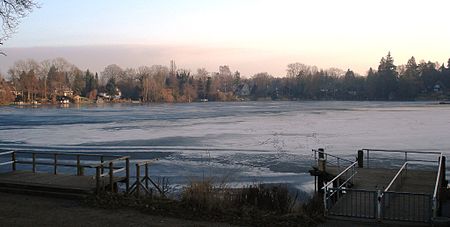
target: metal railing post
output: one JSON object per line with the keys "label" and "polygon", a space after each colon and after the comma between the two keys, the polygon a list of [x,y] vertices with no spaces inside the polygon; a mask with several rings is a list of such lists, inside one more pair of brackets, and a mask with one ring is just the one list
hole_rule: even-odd
{"label": "metal railing post", "polygon": [[380,221],[381,221],[382,216],[381,213],[382,207],[381,209],[382,203],[382,195],[381,190],[377,190],[377,220]]}
{"label": "metal railing post", "polygon": [[327,197],[328,188],[327,187],[325,183],[324,182],[323,196],[324,212],[324,216],[326,216],[328,212]]}

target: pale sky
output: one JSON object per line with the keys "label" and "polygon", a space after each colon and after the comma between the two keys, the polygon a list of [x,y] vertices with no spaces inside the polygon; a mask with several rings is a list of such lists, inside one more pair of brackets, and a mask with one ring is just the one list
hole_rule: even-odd
{"label": "pale sky", "polygon": [[41,7],[22,20],[18,32],[8,39],[2,49],[9,55],[0,59],[0,70],[5,73],[15,60],[33,58],[39,61],[48,58],[62,57],[82,68],[100,72],[106,65],[115,63],[123,67],[136,67],[143,65],[163,64],[167,66],[172,58],[179,66],[194,71],[202,66],[211,71],[217,71],[219,65],[229,65],[232,70],[239,70],[244,76],[250,76],[258,72],[267,72],[277,76],[286,75],[286,64],[299,62],[324,68],[337,67],[345,70],[349,68],[363,75],[371,67],[377,68],[380,58],[391,52],[397,65],[404,64],[412,55],[418,59],[445,62],[450,58],[450,33],[448,16],[450,12],[450,1],[440,0],[415,1],[387,0],[366,1],[350,0],[335,1],[331,0],[302,1],[298,0],[202,0],[127,0],[39,0]]}

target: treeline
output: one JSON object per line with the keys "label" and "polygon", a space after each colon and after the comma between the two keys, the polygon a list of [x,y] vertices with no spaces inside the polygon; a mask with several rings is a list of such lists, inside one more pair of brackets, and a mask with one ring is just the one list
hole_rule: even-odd
{"label": "treeline", "polygon": [[178,69],[173,61],[169,67],[161,65],[145,66],[124,69],[115,64],[107,66],[100,74],[81,70],[76,66],[61,58],[39,62],[33,60],[21,61],[16,62],[8,71],[9,82],[0,77],[0,102],[11,102],[19,98],[26,102],[37,100],[44,102],[54,100],[57,96],[64,95],[70,90],[70,94],[96,99],[100,93],[106,94],[111,97],[119,97],[123,99],[138,100],[145,102],[188,102],[206,99],[211,101],[256,100],[266,99],[279,100],[405,100],[428,99],[445,99],[449,97],[450,85],[450,58],[447,65],[423,61],[418,64],[412,56],[405,65],[395,66],[393,58],[389,52],[380,62],[377,69],[370,68],[365,76],[357,75],[351,70],[344,71],[334,68],[325,70],[299,63],[295,63],[287,65],[287,75],[282,77],[275,77],[267,73],[258,73],[249,78],[242,77],[238,71],[233,72],[227,65],[220,66],[218,72],[208,72],[204,67],[194,72],[186,69]]}

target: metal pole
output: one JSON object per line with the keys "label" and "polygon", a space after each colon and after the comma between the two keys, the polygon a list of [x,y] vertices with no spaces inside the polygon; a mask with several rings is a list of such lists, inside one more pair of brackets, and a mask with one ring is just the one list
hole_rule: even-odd
{"label": "metal pole", "polygon": [[327,188],[325,182],[324,185],[325,186],[323,191],[323,195],[324,211],[324,216],[326,216],[328,211],[327,202]]}
{"label": "metal pole", "polygon": [[377,190],[377,220],[380,221],[381,221],[381,211],[382,199],[382,195],[380,190]]}

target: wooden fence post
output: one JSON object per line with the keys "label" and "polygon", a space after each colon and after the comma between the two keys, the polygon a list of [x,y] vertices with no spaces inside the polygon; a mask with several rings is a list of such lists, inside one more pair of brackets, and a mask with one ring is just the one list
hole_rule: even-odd
{"label": "wooden fence post", "polygon": [[12,171],[16,171],[16,156],[15,151],[12,153],[11,154],[12,167]]}
{"label": "wooden fence post", "polygon": [[140,193],[140,188],[141,184],[140,179],[140,168],[139,164],[136,164],[136,196],[139,197]]}
{"label": "wooden fence post", "polygon": [[56,176],[57,172],[57,155],[55,152],[54,157],[54,173]]}
{"label": "wooden fence post", "polygon": [[81,174],[80,159],[80,155],[78,155],[76,156],[77,160],[77,176],[81,176],[83,174]]}
{"label": "wooden fence post", "polygon": [[148,163],[145,163],[145,186],[148,190],[148,182],[149,178],[148,173]]}
{"label": "wooden fence post", "polygon": [[101,179],[100,167],[98,166],[96,166],[96,190],[98,195],[100,192],[100,177]]}
{"label": "wooden fence post", "polygon": [[101,166],[101,174],[105,173],[104,172],[104,165],[103,167],[104,162],[104,158],[103,154],[100,158]]}
{"label": "wooden fence post", "polygon": [[114,186],[113,171],[113,162],[110,162],[109,165],[109,179],[110,177],[109,181],[110,181],[111,192],[114,192]]}
{"label": "wooden fence post", "polygon": [[32,172],[35,173],[36,171],[36,155],[33,151],[32,156]]}

